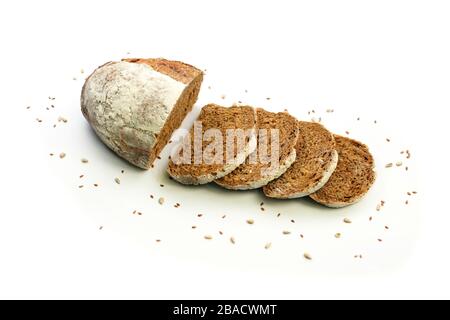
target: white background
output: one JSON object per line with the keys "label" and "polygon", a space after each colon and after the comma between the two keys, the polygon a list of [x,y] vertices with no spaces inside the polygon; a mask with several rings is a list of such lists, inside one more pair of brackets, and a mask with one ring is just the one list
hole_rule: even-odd
{"label": "white background", "polygon": [[[447,111],[450,105],[450,3],[443,1],[227,1],[75,1],[17,1],[0,4],[0,66],[2,155],[1,159],[0,244],[0,298],[293,298],[450,298],[449,209],[445,204],[447,196],[448,136]],[[213,90],[203,96],[216,100],[224,93],[229,104],[241,99],[275,109],[289,108],[294,115],[304,116],[309,109],[335,108],[339,120],[336,129],[354,125],[354,114],[366,119],[381,119],[390,137],[398,137],[414,154],[414,188],[418,188],[421,204],[420,229],[405,233],[412,242],[406,259],[402,247],[386,250],[403,258],[392,267],[377,273],[378,264],[368,265],[359,272],[329,272],[333,264],[305,266],[298,251],[299,272],[294,272],[296,265],[275,250],[267,268],[246,264],[245,249],[230,262],[228,249],[203,249],[203,240],[194,258],[188,259],[177,251],[177,242],[171,250],[155,249],[154,243],[146,249],[138,236],[132,240],[125,234],[134,228],[128,221],[110,221],[112,231],[98,229],[106,220],[108,208],[117,209],[113,197],[120,197],[120,193],[103,193],[100,197],[79,195],[72,180],[78,159],[70,160],[70,151],[97,150],[92,166],[100,171],[104,160],[105,175],[125,165],[100,147],[79,114],[78,97],[83,78],[80,68],[89,72],[102,63],[128,56],[171,58],[186,61],[208,71],[206,80]],[[46,121],[59,115],[60,109],[70,120],[66,131],[53,131],[39,127],[34,118],[39,117]],[[405,222],[405,231],[420,210],[418,205],[409,219],[407,211],[397,213],[398,230]],[[353,130],[368,139],[375,139],[378,133],[368,123]],[[67,166],[47,157],[52,152],[66,151],[71,164]],[[198,192],[191,199],[184,188],[173,186],[191,204],[207,201]],[[379,183],[377,191],[389,196],[400,183]],[[56,96],[57,111],[50,116],[45,110],[48,96]],[[127,166],[131,177],[146,184],[139,172]],[[254,90],[251,96],[243,98],[244,89]],[[183,208],[175,213],[193,214]],[[211,258],[199,256],[212,250]],[[373,148],[383,150],[384,144]]]}

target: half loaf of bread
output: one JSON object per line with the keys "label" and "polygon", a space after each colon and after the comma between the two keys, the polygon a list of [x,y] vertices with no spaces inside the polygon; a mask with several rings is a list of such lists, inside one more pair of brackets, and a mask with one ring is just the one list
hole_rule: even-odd
{"label": "half loaf of bread", "polygon": [[182,62],[162,59],[126,59],[119,62],[110,62],[96,69],[87,79],[83,87],[81,97],[81,109],[83,114],[101,140],[116,153],[131,163],[141,168],[148,169],[167,143],[174,130],[178,128],[187,114],[192,108],[197,98],[203,77],[203,73],[198,69]]}

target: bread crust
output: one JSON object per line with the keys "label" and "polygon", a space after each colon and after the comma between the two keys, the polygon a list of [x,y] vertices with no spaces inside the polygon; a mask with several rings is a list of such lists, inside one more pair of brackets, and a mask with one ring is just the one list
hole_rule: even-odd
{"label": "bread crust", "polygon": [[[117,154],[131,163],[143,169],[149,169],[154,159],[150,156],[160,133],[179,99],[189,87],[191,82],[198,77],[202,77],[202,72],[194,67],[183,64],[190,71],[191,80],[187,79],[187,73],[183,72],[183,81],[175,78],[176,70],[171,74],[164,73],[154,69],[149,64],[126,61],[106,63],[95,70],[87,79],[83,87],[81,95],[81,109],[83,114],[101,140]],[[152,59],[152,61],[162,61],[167,66],[173,64],[179,67],[182,62],[173,62],[163,59]]]}

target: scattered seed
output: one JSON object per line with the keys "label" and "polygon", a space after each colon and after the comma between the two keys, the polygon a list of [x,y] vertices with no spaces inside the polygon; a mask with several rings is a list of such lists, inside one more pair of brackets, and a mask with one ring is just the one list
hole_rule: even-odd
{"label": "scattered seed", "polygon": [[396,166],[398,167],[402,166],[403,163],[400,161],[398,162],[396,162]]}
{"label": "scattered seed", "polygon": [[103,228],[103,226],[101,226],[100,225],[99,230],[102,230]]}
{"label": "scattered seed", "polygon": [[49,154],[51,157],[55,155],[52,153]]}
{"label": "scattered seed", "polygon": [[80,160],[82,161],[81,162],[86,164],[87,162],[88,164],[89,160],[84,158]]}
{"label": "scattered seed", "polygon": [[199,214],[197,215],[199,218],[203,216],[203,214]]}
{"label": "scattered seed", "polygon": [[380,202],[381,206],[384,206],[385,202],[386,201],[382,200]]}
{"label": "scattered seed", "polygon": [[377,120],[374,120],[374,124],[377,124]]}
{"label": "scattered seed", "polygon": [[300,238],[303,239],[304,239],[304,235],[302,234],[300,234]]}
{"label": "scattered seed", "polygon": [[195,225],[190,228],[195,229],[198,227],[196,226]]}
{"label": "scattered seed", "polygon": [[285,235],[290,235],[291,233],[292,232],[286,230],[282,232],[284,236]]}
{"label": "scattered seed", "polygon": [[58,118],[58,122],[61,122],[66,123],[69,121],[67,119],[61,116],[59,117]]}
{"label": "scattered seed", "polygon": [[124,174],[125,172],[125,170],[121,170],[121,173]]}
{"label": "scattered seed", "polygon": [[386,138],[386,141],[388,142],[392,141],[388,138]]}
{"label": "scattered seed", "polygon": [[264,202],[262,202],[261,201],[260,206],[264,206]]}
{"label": "scattered seed", "polygon": [[417,191],[412,191],[412,194],[417,194]]}
{"label": "scattered seed", "polygon": [[83,74],[84,74],[84,69],[80,69],[80,73]]}
{"label": "scattered seed", "polygon": [[303,255],[306,260],[312,260],[312,258],[310,254],[308,253],[304,253],[304,255]]}
{"label": "scattered seed", "polygon": [[28,111],[31,107],[32,106],[27,106],[26,108]]}
{"label": "scattered seed", "polygon": [[80,175],[79,177],[80,179],[84,177],[84,175]]}
{"label": "scattered seed", "polygon": [[254,224],[254,220],[253,219],[249,219],[245,221],[248,223],[246,224],[253,225]]}
{"label": "scattered seed", "polygon": [[348,218],[345,218],[343,221],[345,222],[343,223],[350,224],[353,222]]}
{"label": "scattered seed", "polygon": [[393,165],[393,163],[389,163],[385,165],[385,168],[391,168]]}
{"label": "scattered seed", "polygon": [[121,184],[121,181],[117,176],[114,180],[116,183],[117,184]]}
{"label": "scattered seed", "polygon": [[358,116],[357,121],[360,121],[360,117],[359,118]]}
{"label": "scattered seed", "polygon": [[382,242],[383,240],[382,239],[378,239],[378,242]]}
{"label": "scattered seed", "polygon": [[378,204],[376,208],[376,211],[380,211],[381,207],[381,204]]}
{"label": "scattered seed", "polygon": [[291,219],[291,223],[295,223],[295,220],[293,219]]}
{"label": "scattered seed", "polygon": [[279,213],[278,212],[277,217],[280,217],[281,215],[281,213]]}
{"label": "scattered seed", "polygon": [[339,239],[340,237],[341,239],[341,233],[336,233],[335,236],[335,238]]}
{"label": "scattered seed", "polygon": [[96,183],[92,185],[95,187],[98,187],[98,184]]}
{"label": "scattered seed", "polygon": [[407,195],[410,196],[413,194],[411,192],[407,192]]}
{"label": "scattered seed", "polygon": [[59,157],[61,158],[59,159],[62,159],[66,157],[66,154],[64,153],[60,153]]}
{"label": "scattered seed", "polygon": [[409,169],[407,165],[405,168],[405,171],[409,171],[407,170]]}
{"label": "scattered seed", "polygon": [[349,135],[349,131],[345,131],[346,134]]}
{"label": "scattered seed", "polygon": [[387,226],[385,226],[385,229],[387,230],[391,229]]}
{"label": "scattered seed", "polygon": [[210,235],[206,235],[205,234],[204,239],[208,240],[212,240],[214,238]]}
{"label": "scattered seed", "polygon": [[163,205],[165,201],[165,200],[162,196],[160,199],[159,197],[158,203],[161,205]]}
{"label": "scattered seed", "polygon": [[408,199],[407,201],[406,199],[405,204],[408,205],[409,203]]}
{"label": "scattered seed", "polygon": [[80,188],[80,189],[84,187],[84,185],[79,185],[78,188]]}
{"label": "scattered seed", "polygon": [[373,217],[371,215],[369,218],[369,221],[372,221],[373,219]]}
{"label": "scattered seed", "polygon": [[265,247],[266,250],[270,249],[272,245],[273,244],[269,242],[269,243],[266,244]]}
{"label": "scattered seed", "polygon": [[235,244],[235,238],[234,237],[230,237],[230,242],[233,244]]}
{"label": "scattered seed", "polygon": [[265,208],[261,207],[260,209],[261,211],[265,211]]}
{"label": "scattered seed", "polygon": [[222,219],[225,219],[226,217],[226,215],[224,215],[223,214]]}
{"label": "scattered seed", "polygon": [[154,199],[154,196],[152,195],[149,196],[151,197],[149,198]]}
{"label": "scattered seed", "polygon": [[157,239],[156,242],[159,243],[162,241],[159,239]]}
{"label": "scattered seed", "polygon": [[221,99],[225,99],[226,97],[227,96],[223,94],[222,96],[221,94]]}
{"label": "scattered seed", "polygon": [[160,184],[160,187],[163,188],[164,186],[164,184]]}
{"label": "scattered seed", "polygon": [[141,212],[137,212],[137,215],[142,216],[142,213]]}
{"label": "scattered seed", "polygon": [[271,98],[270,97],[266,97],[266,100],[271,100]]}

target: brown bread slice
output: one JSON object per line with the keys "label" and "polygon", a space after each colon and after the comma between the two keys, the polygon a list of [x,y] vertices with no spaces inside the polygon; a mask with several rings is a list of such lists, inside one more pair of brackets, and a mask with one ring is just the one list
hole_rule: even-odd
{"label": "brown bread slice", "polygon": [[[257,128],[259,133],[262,129],[267,134],[264,136],[258,135],[258,147],[254,154],[248,158],[245,163],[240,166],[230,174],[220,179],[214,180],[217,184],[225,188],[233,190],[245,190],[261,188],[271,181],[281,176],[292,164],[296,158],[296,152],[295,148],[299,132],[296,119],[287,113],[274,113],[266,111],[263,109],[257,109]],[[258,155],[267,154],[269,160],[271,157],[271,129],[277,129],[279,133],[279,145],[276,146],[278,154],[277,163],[271,163]]]}
{"label": "brown bread slice", "polygon": [[338,161],[338,156],[336,151],[336,147],[333,135],[319,123],[315,123],[298,121],[299,132],[299,137],[296,145],[297,159],[287,172],[278,179],[273,181],[263,188],[265,195],[272,198],[287,199],[298,198],[306,196],[320,189],[328,180],[335,169]]}
{"label": "brown bread slice", "polygon": [[[255,132],[256,118],[255,108],[247,106],[233,107],[227,108],[212,104],[204,106],[197,120],[202,122],[202,137],[199,137],[194,134],[194,126],[190,131],[188,138],[193,142],[195,138],[201,147],[202,154],[204,155],[203,160],[209,160],[210,162],[201,161],[201,163],[197,163],[195,159],[194,142],[189,145],[191,151],[189,163],[179,163],[173,159],[169,160],[168,172],[170,176],[181,183],[195,185],[209,183],[230,173],[240,165],[245,162],[245,159],[256,149],[256,136]],[[210,129],[215,129],[219,131],[223,138],[221,149],[224,161],[220,161],[220,163],[212,162],[217,153],[204,152],[215,140],[202,139],[203,135]],[[242,144],[238,144],[236,138],[228,152],[226,142],[227,131],[232,130],[240,129],[248,133]],[[181,155],[184,147],[182,146],[176,151],[175,155]],[[209,153],[211,156],[204,156]]]}
{"label": "brown bread slice", "polygon": [[374,161],[367,146],[357,141],[341,136],[335,135],[336,144],[339,155],[339,160],[336,169],[325,186],[315,193],[310,195],[312,199],[320,203],[329,207],[339,208],[353,204],[360,200],[369,190],[375,180],[376,175],[374,171]]}

